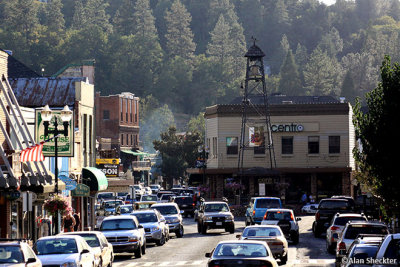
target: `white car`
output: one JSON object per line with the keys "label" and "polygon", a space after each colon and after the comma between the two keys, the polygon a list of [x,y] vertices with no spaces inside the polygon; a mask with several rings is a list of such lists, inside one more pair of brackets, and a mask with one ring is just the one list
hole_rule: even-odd
{"label": "white car", "polygon": [[307,204],[303,206],[301,210],[302,213],[311,214],[315,214],[317,212],[318,204]]}
{"label": "white car", "polygon": [[83,238],[79,236],[75,235],[61,235],[57,236],[53,236],[43,237],[37,240],[34,246],[34,250],[44,266],[76,266],[95,267],[96,265],[95,253]]}
{"label": "white car", "polygon": [[149,187],[144,187],[145,193],[145,194],[150,195],[152,194],[152,189]]}
{"label": "white car", "polygon": [[135,194],[142,195],[146,194],[145,193],[145,190],[143,186],[140,184],[135,184],[137,185],[133,185],[134,191],[135,189]]}
{"label": "white car", "polygon": [[28,244],[28,243],[20,241],[0,241],[0,266],[4,267],[8,266],[17,267],[42,267],[42,264],[39,258],[35,254],[35,253]]}
{"label": "white car", "polygon": [[299,226],[297,222],[302,218],[295,218],[293,210],[289,209],[268,209],[263,218],[261,225],[276,225],[280,227],[282,231],[286,238],[291,240],[296,245],[299,241]]}
{"label": "white car", "polygon": [[107,240],[103,233],[98,231],[79,231],[77,232],[62,233],[58,235],[77,235],[83,237],[88,244],[93,250],[95,254],[96,258],[96,266],[101,267],[113,266],[112,265],[114,258],[113,251],[113,247]]}
{"label": "white car", "polygon": [[390,234],[386,236],[386,237],[379,248],[379,249],[376,255],[376,260],[374,265],[372,266],[377,267],[378,267],[389,266],[387,265],[383,264],[386,262],[387,264],[391,264],[390,266],[394,266],[399,264],[399,260],[400,242],[400,234],[396,233],[398,234]]}

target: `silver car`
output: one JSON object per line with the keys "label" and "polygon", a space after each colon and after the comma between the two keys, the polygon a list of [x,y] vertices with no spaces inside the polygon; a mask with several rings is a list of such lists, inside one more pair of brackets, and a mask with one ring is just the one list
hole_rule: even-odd
{"label": "silver car", "polygon": [[367,217],[363,214],[349,213],[343,213],[341,214],[337,213],[333,218],[328,228],[327,227],[326,238],[326,248],[328,252],[333,254],[334,253],[336,248],[337,242],[347,222],[352,221],[367,221]]}
{"label": "silver car", "polygon": [[169,228],[164,217],[160,213],[158,210],[153,209],[151,210],[143,210],[135,211],[130,214],[136,216],[140,224],[144,227],[146,239],[147,242],[155,242],[159,246],[165,245],[165,242],[169,240]]}
{"label": "silver car", "polygon": [[167,225],[169,226],[169,233],[174,232],[178,238],[184,237],[183,236],[184,232],[182,215],[178,206],[176,203],[158,203],[152,205],[151,208],[157,210],[165,217]]}
{"label": "silver car", "polygon": [[141,258],[142,254],[145,254],[146,244],[146,240],[143,226],[139,224],[139,223],[136,217],[131,215],[120,215],[118,216],[111,216],[104,219],[101,225],[100,230],[104,234],[107,239],[113,246],[114,253],[134,253],[136,258]]}

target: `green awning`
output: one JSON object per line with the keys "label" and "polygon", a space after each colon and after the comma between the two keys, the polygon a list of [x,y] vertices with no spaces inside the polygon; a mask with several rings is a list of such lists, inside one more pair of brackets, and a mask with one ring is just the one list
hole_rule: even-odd
{"label": "green awning", "polygon": [[84,167],[86,168],[82,168],[82,173],[83,183],[89,186],[90,187],[90,191],[102,191],[107,189],[108,187],[108,182],[107,178],[104,173],[100,170],[96,168],[92,167]]}
{"label": "green awning", "polygon": [[129,154],[136,156],[149,156],[149,153],[144,152],[140,151],[123,150],[122,150],[121,151],[121,152]]}

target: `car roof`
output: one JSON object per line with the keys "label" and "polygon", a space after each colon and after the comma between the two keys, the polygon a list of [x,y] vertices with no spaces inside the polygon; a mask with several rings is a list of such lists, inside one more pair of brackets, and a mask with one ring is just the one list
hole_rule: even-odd
{"label": "car roof", "polygon": [[57,235],[42,237],[38,239],[38,241],[47,240],[57,239],[66,238],[77,239],[81,239],[82,237],[78,235],[74,234],[76,235],[68,234],[64,234],[66,235]]}
{"label": "car roof", "polygon": [[277,208],[272,208],[268,209],[268,212],[275,211],[282,211],[289,212],[293,212],[293,210],[291,209]]}
{"label": "car roof", "polygon": [[136,217],[131,215],[118,215],[114,216],[110,216],[103,219],[103,221],[117,219],[136,219]]}
{"label": "car roof", "polygon": [[364,214],[352,213],[339,213],[334,216],[339,217],[365,217],[365,215]]}
{"label": "car roof", "polygon": [[276,197],[252,197],[252,199],[279,199],[280,201],[280,198]]}
{"label": "car roof", "polygon": [[103,234],[102,232],[98,231],[77,231],[75,232],[60,233],[56,235],[58,236],[74,235],[87,234],[92,234],[96,235]]}
{"label": "car roof", "polygon": [[377,221],[350,221],[346,224],[350,225],[363,224],[373,225],[388,226],[385,223]]}
{"label": "car roof", "polygon": [[131,216],[132,215],[140,213],[156,213],[156,210],[152,209],[145,209],[143,210],[138,210],[131,212]]}
{"label": "car roof", "polygon": [[204,204],[228,204],[226,202],[220,201],[206,201],[208,202],[204,202]]}
{"label": "car roof", "polygon": [[166,203],[157,203],[152,205],[151,207],[166,206],[177,206],[175,207],[179,206],[175,203],[173,202],[170,202]]}
{"label": "car roof", "polygon": [[321,199],[320,202],[325,201],[335,201],[348,202],[349,199],[345,198],[323,198],[325,199]]}
{"label": "car roof", "polygon": [[250,228],[273,228],[280,229],[280,226],[276,225],[253,225],[249,226],[246,226],[245,229]]}
{"label": "car roof", "polygon": [[259,244],[264,246],[268,246],[267,245],[265,241],[248,240],[224,240],[226,241],[221,241],[217,244],[219,245],[220,244],[235,244],[248,243]]}
{"label": "car roof", "polygon": [[4,245],[15,246],[19,246],[21,244],[20,241],[0,241],[0,245]]}

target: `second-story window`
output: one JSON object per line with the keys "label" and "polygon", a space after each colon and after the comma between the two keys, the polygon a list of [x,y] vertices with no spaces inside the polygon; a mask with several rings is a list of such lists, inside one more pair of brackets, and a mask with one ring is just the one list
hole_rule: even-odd
{"label": "second-story window", "polygon": [[131,100],[129,101],[130,105],[130,110],[129,115],[130,113],[130,121],[132,124],[133,120],[133,114],[132,116],[133,113],[132,104],[134,100]]}
{"label": "second-story window", "polygon": [[124,144],[124,136],[125,135],[121,134],[121,146],[125,145]]}
{"label": "second-story window", "polygon": [[213,150],[212,152],[214,157],[216,158],[217,156],[217,137],[213,137]]}
{"label": "second-story window", "polygon": [[110,118],[110,114],[109,110],[103,110],[103,120],[109,120]]}
{"label": "second-story window", "polygon": [[319,136],[309,136],[308,139],[308,154],[319,154]]}
{"label": "second-story window", "polygon": [[340,152],[340,136],[329,136],[329,153],[332,154],[339,154]]}
{"label": "second-story window", "polygon": [[120,98],[120,117],[121,115],[120,120],[123,121],[123,100],[124,99]]}
{"label": "second-story window", "polygon": [[227,151],[227,155],[237,155],[238,153],[238,137],[227,137],[226,140]]}
{"label": "second-story window", "polygon": [[125,115],[125,121],[128,122],[128,99],[125,99],[125,113],[126,117]]}
{"label": "second-story window", "polygon": [[293,154],[293,137],[291,136],[285,136],[281,138],[282,146],[282,154]]}

